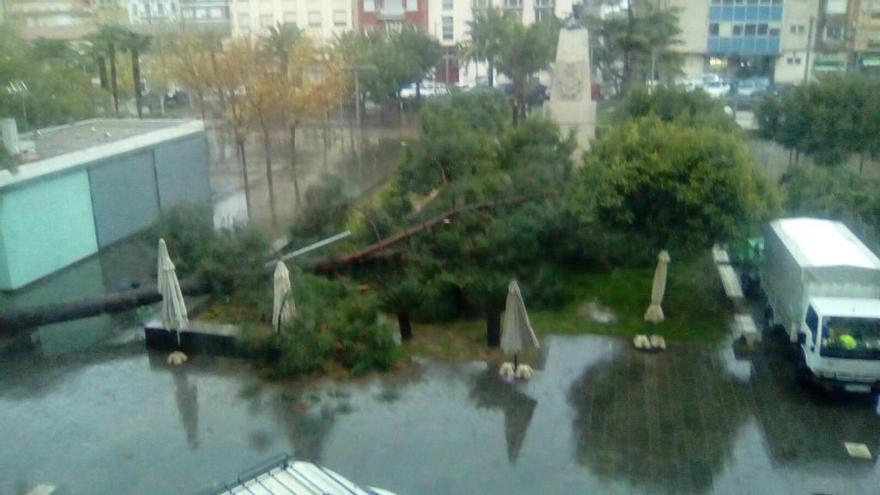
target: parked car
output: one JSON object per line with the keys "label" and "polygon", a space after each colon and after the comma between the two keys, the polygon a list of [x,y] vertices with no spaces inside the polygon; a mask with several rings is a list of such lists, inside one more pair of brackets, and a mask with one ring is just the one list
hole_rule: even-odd
{"label": "parked car", "polygon": [[421,87],[418,89],[416,84],[411,84],[403,87],[400,91],[400,97],[404,99],[411,99],[415,98],[419,95],[423,98],[429,98],[441,95],[448,94],[449,90],[445,84],[436,82],[434,81],[426,80],[421,83]]}
{"label": "parked car", "polygon": [[736,89],[736,94],[740,96],[747,96],[745,97],[755,96],[768,91],[771,85],[769,79],[765,78],[749,78],[747,79],[743,79],[737,82]]}
{"label": "parked car", "polygon": [[702,88],[710,97],[715,98],[722,98],[728,95],[730,92],[731,87],[726,81],[720,80],[718,81],[713,81],[705,84]]}

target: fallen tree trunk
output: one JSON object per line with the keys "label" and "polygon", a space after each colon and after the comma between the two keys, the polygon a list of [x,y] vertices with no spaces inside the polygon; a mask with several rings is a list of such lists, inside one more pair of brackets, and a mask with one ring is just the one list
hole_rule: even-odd
{"label": "fallen tree trunk", "polygon": [[[21,330],[38,326],[94,316],[105,313],[115,313],[158,302],[162,299],[155,288],[144,288],[75,301],[57,303],[13,309],[0,313],[0,335],[11,335]],[[535,196],[521,196],[506,200],[489,202],[452,208],[415,226],[409,227],[391,236],[353,252],[337,257],[329,257],[315,263],[311,268],[320,272],[329,273],[375,255],[409,238],[466,212],[484,210],[523,202]],[[208,292],[208,287],[193,279],[181,279],[181,289],[185,295],[196,295]],[[267,269],[275,269],[273,265]]]}
{"label": "fallen tree trunk", "polygon": [[329,257],[319,261],[312,266],[317,271],[326,273],[334,271],[375,255],[415,235],[423,232],[437,225],[450,220],[462,213],[495,208],[501,206],[520,203],[531,198],[533,196],[521,196],[502,201],[494,201],[452,208],[415,226],[409,227],[391,236],[353,252],[336,257]]}
{"label": "fallen tree trunk", "polygon": [[[64,302],[14,309],[0,313],[0,335],[10,335],[27,328],[94,316],[105,313],[115,313],[155,303],[161,301],[162,297],[155,288],[147,288],[115,293],[100,297],[88,298],[77,301]],[[207,292],[207,287],[191,279],[185,279],[180,282],[182,292],[186,295],[197,295]]]}

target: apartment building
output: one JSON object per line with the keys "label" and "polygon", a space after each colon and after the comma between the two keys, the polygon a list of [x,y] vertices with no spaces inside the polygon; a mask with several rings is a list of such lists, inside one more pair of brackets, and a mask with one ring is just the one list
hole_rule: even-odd
{"label": "apartment building", "polygon": [[182,16],[179,0],[131,0],[128,4],[128,9],[129,19],[131,23],[136,25],[145,24],[165,24],[179,21]]}
{"label": "apartment building", "polygon": [[680,9],[679,22],[682,33],[679,37],[681,43],[672,48],[683,55],[683,70],[685,79],[709,72],[721,73],[731,77],[763,76],[771,78],[780,83],[793,83],[803,79],[805,72],[806,56],[811,23],[814,23],[819,10],[819,0],[667,0],[659,2],[661,7],[674,7]]}
{"label": "apartment building", "polygon": [[454,48],[469,43],[469,25],[479,13],[491,7],[500,8],[518,17],[527,25],[545,18],[554,17],[561,19],[567,18],[572,13],[572,4],[581,3],[577,0],[429,0],[428,5],[428,32],[439,40],[445,51],[442,62],[436,71],[436,79],[441,82],[466,84],[470,85],[486,83],[488,67],[483,63],[470,62],[459,65]]}
{"label": "apartment building", "polygon": [[357,8],[357,26],[362,29],[377,28],[394,30],[399,29],[406,25],[413,26],[427,31],[430,5],[434,0],[356,0]]}
{"label": "apartment building", "polygon": [[694,77],[707,72],[723,73],[731,77],[766,76],[781,84],[795,83],[814,78],[818,74],[835,71],[857,70],[880,75],[880,0],[659,0],[660,6],[680,8],[681,43],[674,48],[683,55],[685,77]]}
{"label": "apartment building", "polygon": [[231,0],[232,24],[234,34],[241,36],[253,36],[265,34],[269,27],[279,24],[294,24],[305,31],[315,41],[331,42],[336,35],[353,28],[353,0]]}
{"label": "apartment building", "polygon": [[876,75],[880,75],[880,0],[851,0],[849,7],[849,18],[853,31],[849,47],[850,63],[851,68]]}
{"label": "apartment building", "polygon": [[3,7],[8,23],[14,23],[19,29],[22,36],[27,39],[47,38],[52,39],[77,39],[95,30],[94,11],[92,3],[87,0],[4,0]]}

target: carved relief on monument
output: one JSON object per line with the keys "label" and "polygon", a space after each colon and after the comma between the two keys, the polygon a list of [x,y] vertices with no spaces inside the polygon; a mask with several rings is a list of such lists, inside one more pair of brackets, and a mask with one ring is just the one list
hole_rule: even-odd
{"label": "carved relief on monument", "polygon": [[559,92],[560,99],[570,101],[580,99],[583,93],[585,81],[586,67],[585,62],[581,61],[573,62],[557,62],[555,78],[554,84]]}

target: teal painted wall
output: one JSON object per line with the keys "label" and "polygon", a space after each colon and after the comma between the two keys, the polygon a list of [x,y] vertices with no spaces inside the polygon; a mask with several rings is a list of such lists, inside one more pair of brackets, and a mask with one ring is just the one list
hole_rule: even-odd
{"label": "teal painted wall", "polygon": [[[0,289],[5,288],[10,286],[8,266],[7,261],[6,263],[5,249],[2,232],[2,228],[0,228]],[[3,195],[0,191],[0,215],[2,215],[2,207]]]}
{"label": "teal painted wall", "polygon": [[8,276],[7,285],[0,286],[0,289],[16,289],[97,252],[97,245],[88,176],[86,170],[76,172],[29,183],[24,187],[0,191],[0,228],[4,246]]}

